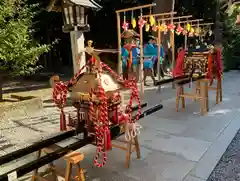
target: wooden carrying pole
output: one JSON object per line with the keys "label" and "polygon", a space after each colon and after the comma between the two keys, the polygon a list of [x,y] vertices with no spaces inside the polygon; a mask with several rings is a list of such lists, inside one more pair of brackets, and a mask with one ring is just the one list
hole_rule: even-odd
{"label": "wooden carrying pole", "polygon": [[162,65],[160,65],[161,58],[160,60],[161,56],[160,51],[161,53],[160,49],[161,51],[161,32],[158,28],[158,37],[157,41],[158,47],[158,61],[157,68],[158,78],[159,82],[161,78],[160,74],[160,70]]}

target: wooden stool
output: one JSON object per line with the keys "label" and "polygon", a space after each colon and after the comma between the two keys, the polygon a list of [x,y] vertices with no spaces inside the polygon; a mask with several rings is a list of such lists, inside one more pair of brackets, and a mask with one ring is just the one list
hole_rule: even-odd
{"label": "wooden stool", "polygon": [[[63,157],[66,162],[66,166],[65,175],[65,181],[69,181],[71,180],[72,166],[75,165],[77,166],[77,176],[76,176],[72,179],[79,181],[85,181],[85,179],[84,175],[85,171],[80,167],[80,162],[84,159],[84,155],[81,153],[75,151],[71,151],[71,152],[67,154]],[[48,163],[49,167],[46,172],[47,172],[46,174],[52,173],[53,176],[56,181],[57,179],[57,175],[62,176],[62,174],[58,171],[53,163]],[[51,153],[61,148],[61,147],[57,145],[53,145],[51,146],[38,151],[37,159],[38,158],[40,158],[42,152],[47,153]],[[42,177],[38,172],[38,169],[35,169],[31,181],[41,180],[42,181],[48,181]]]}
{"label": "wooden stool", "polygon": [[125,146],[120,146],[122,145],[112,143],[112,147],[121,149],[122,150],[126,152],[126,168],[129,168],[130,164],[130,161],[132,152],[136,151],[136,155],[138,160],[141,156],[140,155],[140,148],[138,138],[138,136],[133,137],[130,141],[122,140],[114,140],[120,142],[121,142],[127,145]]}
{"label": "wooden stool", "polygon": [[199,85],[200,89],[200,91],[197,91],[197,88],[195,93],[185,93],[184,90],[184,85],[178,83],[178,87],[176,91],[176,110],[178,113],[179,109],[179,102],[181,98],[182,108],[185,108],[185,98],[189,98],[195,100],[199,100],[201,104],[200,111],[203,116],[205,112],[205,109],[207,113],[209,111],[208,96],[208,80],[206,79],[200,79],[202,80],[198,80],[196,84]]}

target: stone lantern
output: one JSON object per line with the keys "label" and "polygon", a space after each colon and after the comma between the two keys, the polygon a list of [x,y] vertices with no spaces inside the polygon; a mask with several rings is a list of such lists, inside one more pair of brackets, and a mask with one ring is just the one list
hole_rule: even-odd
{"label": "stone lantern", "polygon": [[82,33],[90,31],[90,27],[87,20],[87,14],[86,16],[87,9],[92,8],[90,9],[98,10],[102,7],[92,0],[49,0],[48,2],[47,11],[51,11],[60,12],[62,13],[64,25],[63,26],[63,32],[68,33],[70,33],[71,39],[71,45],[73,62],[74,74],[78,72],[78,71],[82,66],[86,64],[85,53],[86,52],[82,51],[85,47],[84,42],[84,34]]}

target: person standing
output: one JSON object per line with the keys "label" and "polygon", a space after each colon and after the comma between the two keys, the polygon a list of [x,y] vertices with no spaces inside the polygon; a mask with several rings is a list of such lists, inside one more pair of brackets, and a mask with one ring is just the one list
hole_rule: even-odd
{"label": "person standing", "polygon": [[153,44],[154,44],[154,38],[152,37],[151,36],[147,45],[146,45],[143,51],[144,51],[144,80],[143,78],[144,82],[144,85],[147,86],[149,86],[146,83],[146,77],[149,76],[152,78],[154,84],[155,84],[155,80],[153,68],[154,62],[155,61],[157,61],[153,59],[156,57],[157,53],[156,49]]}

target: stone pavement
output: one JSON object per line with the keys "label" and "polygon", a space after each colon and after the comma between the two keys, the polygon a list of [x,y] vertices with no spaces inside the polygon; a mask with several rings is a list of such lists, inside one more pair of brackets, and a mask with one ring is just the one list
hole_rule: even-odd
{"label": "stone pavement", "polygon": [[[95,147],[88,145],[79,150],[84,152],[86,157],[82,165],[88,170],[87,174],[88,180],[92,180],[109,181],[113,180],[120,181],[180,181],[206,181],[219,160],[240,127],[240,123],[238,120],[239,108],[240,104],[239,99],[240,92],[239,91],[240,84],[239,73],[234,72],[224,74],[224,81],[223,86],[224,90],[223,97],[224,95],[223,104],[215,105],[215,96],[214,92],[210,92],[210,112],[204,116],[200,116],[199,111],[199,103],[188,100],[184,111],[178,112],[175,111],[175,93],[172,89],[167,89],[162,93],[157,93],[156,89],[146,91],[145,98],[150,106],[161,102],[165,108],[139,121],[143,128],[140,135],[141,155],[141,159],[137,160],[133,153],[131,165],[129,169],[125,169],[125,156],[123,152],[117,149],[113,149],[109,154],[107,165],[103,168],[96,168],[92,167],[92,160],[95,153]],[[45,104],[45,112],[37,113],[31,118],[22,118],[9,120],[5,120],[0,122],[1,135],[0,140],[0,154],[4,154],[28,145],[37,140],[58,132],[59,126],[59,115],[57,110],[46,99]],[[17,165],[20,165],[35,158],[33,154],[13,164],[15,165],[10,165],[0,168],[0,174]],[[78,140],[73,138],[60,144],[62,146]],[[64,164],[62,160],[58,160],[57,165],[62,168]]]}
{"label": "stone pavement", "polygon": [[217,165],[214,169],[207,181],[216,181],[214,180],[221,181],[236,181],[240,180],[240,137],[240,129],[228,147],[226,151],[221,158]]}

